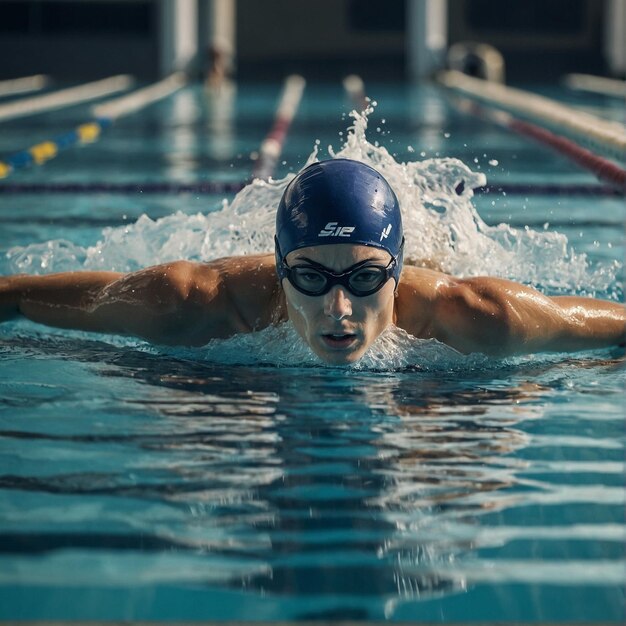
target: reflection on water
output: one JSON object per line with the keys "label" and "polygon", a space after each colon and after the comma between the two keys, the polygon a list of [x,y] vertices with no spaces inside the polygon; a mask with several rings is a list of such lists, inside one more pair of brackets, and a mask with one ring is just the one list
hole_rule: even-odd
{"label": "reflection on water", "polygon": [[[524,444],[527,438],[514,427],[516,415],[505,407],[501,421],[489,409],[524,399],[534,389],[464,390],[450,383],[439,386],[435,380],[411,381],[401,376],[352,377],[336,380],[326,374],[296,371],[266,374],[260,377],[258,372],[240,371],[231,382],[171,376],[160,377],[160,383],[170,388],[163,399],[150,405],[164,415],[185,420],[195,434],[158,443],[158,450],[194,452],[194,467],[175,467],[193,484],[210,477],[201,491],[174,495],[193,505],[196,516],[207,512],[203,505],[217,502],[252,508],[252,519],[237,518],[237,527],[253,530],[254,554],[270,566],[245,580],[246,588],[276,593],[375,596],[440,593],[464,587],[464,582],[446,576],[428,566],[455,560],[455,556],[472,548],[471,540],[432,539],[432,530],[421,539],[417,528],[433,528],[442,514],[448,521],[457,513],[467,524],[473,507],[454,503],[458,499],[511,486],[516,481],[511,471],[491,473],[487,464],[494,455],[507,453]],[[231,546],[211,546],[211,552],[232,553]],[[244,550],[246,541],[238,542],[236,551]],[[259,552],[259,535],[267,539]],[[489,507],[488,497],[476,506]],[[242,580],[230,580],[228,584],[241,586]],[[219,414],[219,421],[206,425]]]}
{"label": "reflection on water", "polygon": [[[372,616],[372,598],[390,618],[400,602],[468,593],[475,583],[469,574],[476,563],[489,567],[479,551],[508,544],[507,529],[520,526],[507,517],[519,506],[535,506],[534,497],[559,488],[559,475],[529,478],[534,468],[542,471],[532,454],[533,430],[556,407],[566,361],[504,371],[423,374],[414,372],[358,373],[340,370],[226,367],[181,361],[86,341],[53,340],[21,342],[15,338],[3,341],[4,356],[30,350],[35,363],[57,363],[65,348],[75,367],[92,374],[112,397],[77,400],[73,381],[51,375],[41,419],[26,420],[29,404],[4,402],[0,419],[3,455],[18,454],[20,463],[0,477],[5,513],[0,548],[15,557],[0,582],[19,573],[23,584],[74,585],[77,576],[105,586],[113,570],[117,584],[135,584],[137,580],[203,585],[286,598],[335,597],[333,608],[301,608],[294,614],[300,618]],[[69,549],[81,549],[91,571],[83,574],[61,566]],[[601,367],[621,369],[615,362],[578,364],[597,375]],[[568,531],[577,521],[564,522],[555,506],[544,511]],[[32,554],[48,555],[41,565],[27,568],[21,559]],[[82,419],[75,419],[76,401],[84,403]],[[490,524],[501,531],[496,541],[488,531]],[[552,524],[546,517],[537,533]],[[54,464],[42,463],[42,456],[56,460]],[[22,494],[32,494],[24,506]],[[537,538],[530,530],[528,544]]]}

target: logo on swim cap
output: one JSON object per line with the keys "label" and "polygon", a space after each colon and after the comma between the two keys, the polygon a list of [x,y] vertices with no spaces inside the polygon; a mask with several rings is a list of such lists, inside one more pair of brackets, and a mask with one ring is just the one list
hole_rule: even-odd
{"label": "logo on swim cap", "polygon": [[276,256],[279,275],[285,257],[292,251],[306,247],[344,243],[357,244],[384,249],[397,259],[398,275],[402,257],[403,237],[402,218],[398,200],[392,188],[382,175],[373,168],[361,162],[349,159],[332,159],[309,165],[289,183],[280,201],[276,216]]}
{"label": "logo on swim cap", "polygon": [[319,237],[350,237],[352,232],[355,230],[355,226],[338,226],[338,222],[329,222],[318,234]]}

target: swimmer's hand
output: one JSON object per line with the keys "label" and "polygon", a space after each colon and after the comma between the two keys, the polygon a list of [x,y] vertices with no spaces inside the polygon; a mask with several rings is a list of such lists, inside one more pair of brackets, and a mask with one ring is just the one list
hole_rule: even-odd
{"label": "swimmer's hand", "polygon": [[399,304],[398,325],[418,336],[435,338],[463,353],[479,352],[495,356],[506,356],[539,352],[565,352],[623,346],[626,338],[626,308],[622,304],[603,300],[573,296],[549,297],[530,287],[503,279],[486,277],[459,279],[437,272],[405,268],[398,296]]}
{"label": "swimmer's hand", "polygon": [[277,290],[272,288],[277,283],[271,254],[202,264],[180,261],[152,267],[128,274],[113,272],[71,272],[41,276],[20,275],[0,278],[0,322],[22,316],[39,323],[62,328],[136,336],[159,344],[198,346],[214,338],[221,338],[263,327],[271,322],[269,301],[275,296]]}

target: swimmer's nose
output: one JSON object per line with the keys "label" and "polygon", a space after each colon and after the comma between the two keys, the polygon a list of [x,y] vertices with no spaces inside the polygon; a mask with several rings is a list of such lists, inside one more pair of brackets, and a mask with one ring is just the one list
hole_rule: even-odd
{"label": "swimmer's nose", "polygon": [[340,320],[351,315],[352,311],[351,301],[343,287],[336,285],[324,296],[324,311],[326,315],[336,320]]}

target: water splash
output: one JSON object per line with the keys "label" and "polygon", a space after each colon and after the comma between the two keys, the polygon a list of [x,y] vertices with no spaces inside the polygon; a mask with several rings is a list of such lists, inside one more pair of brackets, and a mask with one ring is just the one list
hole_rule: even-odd
{"label": "water splash", "polygon": [[[328,149],[331,158],[351,158],[367,163],[382,173],[396,191],[402,208],[406,239],[405,262],[437,269],[461,276],[490,275],[504,277],[539,287],[550,293],[572,292],[618,299],[620,291],[617,278],[621,266],[618,261],[592,269],[585,255],[573,251],[564,234],[513,228],[506,224],[487,226],[472,203],[473,189],[486,183],[486,175],[472,170],[458,159],[442,158],[400,163],[381,145],[369,143],[366,134],[371,106],[361,114],[353,111],[345,142],[340,150]],[[277,180],[255,180],[238,193],[231,202],[224,200],[221,209],[210,213],[190,215],[179,212],[154,220],[143,214],[134,224],[102,230],[102,239],[93,245],[85,247],[63,240],[12,248],[7,255],[13,272],[43,273],[81,269],[131,271],[150,265],[181,259],[205,261],[227,256],[269,252],[273,249],[275,211],[283,191],[294,175]],[[320,364],[316,357],[296,337],[286,336],[290,331],[278,326],[262,332],[209,344],[202,352],[194,351],[195,358],[241,363],[241,354],[250,354],[251,362],[284,365]],[[396,330],[382,336],[379,342],[358,365],[366,369],[398,369],[426,361],[452,363],[456,359],[438,344],[434,347]],[[318,149],[316,144],[305,166],[317,159]]]}
{"label": "water splash", "polygon": [[[505,224],[490,226],[485,224],[472,203],[473,189],[486,183],[485,175],[472,170],[458,159],[442,158],[402,163],[397,162],[385,147],[370,143],[366,136],[368,117],[374,110],[371,106],[362,113],[352,112],[353,124],[349,127],[344,145],[336,153],[331,146],[328,151],[333,158],[351,158],[367,163],[381,172],[396,191],[402,207],[406,237],[405,258],[407,263],[430,267],[461,276],[494,275],[534,285],[553,293],[572,292],[612,296],[620,265],[617,261],[591,270],[587,257],[572,250],[565,235],[554,232],[515,229]],[[101,240],[91,246],[83,247],[61,239],[12,249],[7,254],[12,272],[36,273],[84,269],[130,271],[154,264],[183,259],[206,261],[225,256],[272,251],[275,209],[286,186],[294,174],[290,174],[283,179],[266,181],[256,180],[247,186],[230,202],[223,201],[222,209],[211,213],[190,215],[180,212],[155,220],[143,215],[134,224],[104,229]],[[307,164],[317,159],[317,145],[307,160]]]}
{"label": "water splash", "polygon": [[435,268],[459,276],[491,275],[508,278],[555,292],[565,291],[597,295],[610,293],[621,264],[615,263],[592,270],[585,254],[577,254],[571,248],[565,235],[554,232],[515,229],[506,224],[491,227],[485,224],[472,203],[473,189],[486,184],[486,175],[471,171],[462,161],[452,158],[440,158],[399,164],[385,147],[371,144],[366,137],[368,115],[373,111],[371,107],[362,114],[351,112],[354,122],[340,151],[329,150],[333,157],[352,158],[370,164],[382,173],[397,193],[402,209],[406,239],[405,258],[409,263]]}
{"label": "water splash", "polygon": [[[326,365],[298,335],[293,325],[288,322],[254,333],[237,335],[225,340],[213,340],[203,347],[187,349],[173,348],[159,348],[171,356],[228,365],[269,365],[283,367],[339,367]],[[488,359],[482,355],[466,356],[435,340],[417,339],[398,327],[390,327],[383,332],[364,356],[357,362],[340,368],[349,371],[383,371],[412,369],[421,371],[464,370],[484,366]]]}

